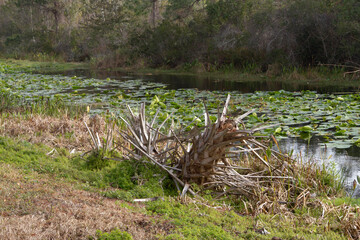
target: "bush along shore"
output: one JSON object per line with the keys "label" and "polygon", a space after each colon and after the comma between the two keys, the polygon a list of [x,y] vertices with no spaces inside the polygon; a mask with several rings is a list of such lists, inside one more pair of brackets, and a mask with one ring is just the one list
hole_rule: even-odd
{"label": "bush along shore", "polygon": [[[100,114],[89,114],[90,107],[86,104],[70,104],[62,99],[42,99],[24,98],[13,93],[12,85],[8,85],[7,90],[2,91],[0,123],[0,196],[0,225],[5,227],[0,230],[1,239],[31,238],[36,239],[263,239],[359,239],[360,219],[359,201],[348,197],[335,170],[312,163],[301,163],[276,149],[277,141],[273,135],[265,134],[267,129],[279,129],[275,122],[258,122],[253,110],[229,113],[230,109],[235,108],[232,95],[224,95],[224,100],[217,103],[218,113],[214,113],[210,102],[200,102],[199,107],[205,115],[192,118],[187,125],[176,122],[177,113],[163,114],[162,101],[134,106],[125,104],[123,110],[118,112],[106,111]],[[17,69],[10,66],[2,66],[0,78],[4,81],[9,74],[17,73]],[[358,187],[355,179],[353,189]]]}
{"label": "bush along shore", "polygon": [[103,0],[96,0],[89,2],[79,0],[33,1],[35,2],[8,0],[0,2],[0,52],[3,56],[36,60],[90,61],[99,68],[139,66],[195,69],[199,71],[208,71],[233,69],[257,72],[267,72],[275,74],[285,67],[301,67],[316,66],[320,63],[347,65],[350,69],[358,65],[360,60],[359,29],[360,23],[358,18],[360,6],[357,0],[340,1],[336,0],[291,0],[287,1],[265,0],[207,0],[201,1],[179,0],[159,1],[139,0],[135,2],[124,1],[108,2],[105,5]]}

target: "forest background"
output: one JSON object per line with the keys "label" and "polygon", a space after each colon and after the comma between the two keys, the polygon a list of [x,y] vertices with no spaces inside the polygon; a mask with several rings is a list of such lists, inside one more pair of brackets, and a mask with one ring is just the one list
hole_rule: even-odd
{"label": "forest background", "polygon": [[265,72],[270,70],[281,71],[286,68],[318,66],[320,64],[348,64],[360,62],[360,2],[355,0],[180,0],[0,0],[0,55],[4,57],[23,58],[32,60],[81,61],[89,61],[99,68],[138,67],[195,69],[201,72],[231,69],[246,70],[256,73]]}

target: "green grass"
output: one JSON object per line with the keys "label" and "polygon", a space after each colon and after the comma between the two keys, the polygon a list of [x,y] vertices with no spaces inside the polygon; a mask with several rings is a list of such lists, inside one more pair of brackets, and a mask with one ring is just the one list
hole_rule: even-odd
{"label": "green grass", "polygon": [[78,158],[69,159],[67,155],[61,155],[54,157],[49,157],[46,153],[52,150],[45,146],[31,144],[25,141],[16,141],[8,138],[0,137],[0,162],[8,163],[24,169],[26,171],[35,171],[39,173],[44,173],[52,175],[55,177],[64,178],[70,180],[78,180],[82,182],[87,183],[93,186],[107,186],[103,180],[103,173],[90,171],[91,170],[82,169],[83,162]]}
{"label": "green grass", "polygon": [[[120,162],[110,161],[100,169],[94,168],[89,163],[88,158],[82,159],[80,156],[70,157],[66,150],[58,150],[58,155],[54,157],[49,156],[46,154],[52,150],[45,146],[31,144],[25,141],[16,141],[8,138],[0,137],[0,162],[12,164],[27,171],[32,170],[39,173],[48,174],[60,179],[67,181],[75,181],[84,188],[102,191],[104,195],[115,198],[124,199],[131,201],[134,198],[143,198],[177,194],[174,190],[173,182],[156,167],[151,164],[141,164],[133,160],[127,160]],[[113,188],[108,190],[109,186]]]}
{"label": "green grass", "polygon": [[[222,239],[226,240],[235,239],[272,239],[275,237],[282,239],[347,239],[340,234],[333,231],[326,230],[325,225],[319,224],[312,224],[308,226],[304,217],[304,213],[299,213],[297,218],[292,219],[281,215],[261,214],[255,217],[247,216],[243,216],[231,210],[219,210],[197,203],[193,203],[183,204],[179,201],[172,198],[167,198],[166,201],[159,201],[147,203],[146,208],[149,214],[160,214],[165,220],[169,221],[176,226],[173,232],[166,236],[161,237],[161,239]],[[270,233],[265,235],[259,233],[263,228]]]}
{"label": "green grass", "polygon": [[97,239],[100,240],[131,240],[133,239],[131,235],[128,233],[124,231],[121,231],[117,229],[115,229],[110,232],[111,233],[103,233],[103,232],[98,230],[97,233]]}
{"label": "green grass", "polygon": [[344,197],[341,197],[330,200],[323,200],[326,202],[331,203],[335,206],[338,206],[346,204],[348,205],[355,206],[360,206],[360,198]]}

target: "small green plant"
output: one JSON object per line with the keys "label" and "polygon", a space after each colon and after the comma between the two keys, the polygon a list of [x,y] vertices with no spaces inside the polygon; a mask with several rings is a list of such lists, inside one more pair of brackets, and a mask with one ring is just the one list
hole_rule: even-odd
{"label": "small green plant", "polygon": [[106,174],[106,181],[110,183],[112,186],[120,189],[104,192],[103,194],[108,197],[130,201],[135,198],[140,198],[157,197],[167,195],[173,196],[177,194],[173,181],[163,172],[156,166],[150,163],[140,163],[135,160],[124,160],[120,162]]}
{"label": "small green plant", "polygon": [[107,166],[109,166],[110,163],[108,159],[105,158],[105,153],[101,149],[98,151],[93,151],[87,156],[86,161],[86,165],[88,169],[93,170],[98,170],[103,168]]}
{"label": "small green plant", "polygon": [[133,238],[130,234],[125,231],[121,231],[117,229],[115,229],[108,233],[97,230],[96,235],[98,240],[133,240]]}
{"label": "small green plant", "polygon": [[[113,146],[113,134],[115,126],[115,122],[110,119],[107,119],[108,123],[106,126],[107,128],[107,133],[106,138],[104,138],[102,142],[97,132],[96,133],[88,127],[88,125],[84,122],[89,134],[91,138],[91,143],[92,150],[87,158],[87,166],[91,169],[101,169],[109,165],[110,161],[108,157],[115,154],[115,149]],[[96,114],[92,120],[94,123],[100,121],[98,116]]]}

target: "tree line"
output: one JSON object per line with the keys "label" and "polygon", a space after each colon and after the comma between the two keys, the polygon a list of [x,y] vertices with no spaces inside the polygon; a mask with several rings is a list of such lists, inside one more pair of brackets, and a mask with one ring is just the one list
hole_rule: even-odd
{"label": "tree line", "polygon": [[24,58],[34,56],[52,56],[68,61],[80,61],[91,60],[99,67],[116,67],[133,66],[201,68],[206,72],[223,68],[252,69],[263,72],[270,66],[276,64],[283,66],[315,66],[319,64],[343,64],[349,62],[360,63],[360,2],[356,0],[184,0],[6,0],[0,0],[0,54],[7,57]]}

